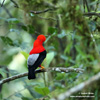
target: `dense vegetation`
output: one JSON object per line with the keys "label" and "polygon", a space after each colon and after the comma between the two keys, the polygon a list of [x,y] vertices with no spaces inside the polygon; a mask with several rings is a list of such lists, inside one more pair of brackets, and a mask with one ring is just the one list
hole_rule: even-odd
{"label": "dense vegetation", "polygon": [[[26,77],[20,78],[16,80],[8,82],[4,84],[0,85],[0,100],[40,100],[50,100],[51,98],[58,97],[58,95],[67,91],[71,88],[89,79],[100,71],[100,9],[99,4],[100,6],[100,1],[98,0],[41,0],[1,0],[0,13],[0,80],[4,79],[8,77],[16,75],[20,73],[27,72],[27,58],[29,53],[33,46],[34,41],[39,34],[44,34],[47,39],[44,45],[48,53],[47,57],[43,63],[46,68],[50,67],[79,68],[84,69],[84,73],[69,72],[69,73],[50,71],[51,72],[39,73],[37,75],[37,79],[29,81]],[[81,93],[88,93],[88,92],[92,93],[95,97],[89,99],[94,100],[99,100],[100,96],[100,80],[95,82],[92,86],[89,86],[72,95],[77,96]],[[68,98],[68,100],[74,100],[74,98]],[[88,98],[83,99],[87,100]],[[76,98],[79,99],[81,98]]]}

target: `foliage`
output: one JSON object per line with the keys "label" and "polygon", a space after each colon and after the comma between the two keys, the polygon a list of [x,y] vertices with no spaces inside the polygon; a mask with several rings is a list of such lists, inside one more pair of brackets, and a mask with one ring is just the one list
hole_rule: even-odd
{"label": "foliage", "polygon": [[[29,51],[32,49],[34,41],[39,34],[43,34],[46,36],[45,47],[48,53],[46,58],[42,64],[46,67],[72,67],[76,68],[77,67],[85,69],[85,71],[83,74],[73,73],[54,73],[54,72],[42,74],[37,74],[37,79],[30,81],[25,77],[14,81],[10,83],[0,86],[0,100],[4,99],[7,100],[34,100],[38,98],[42,98],[49,99],[59,95],[59,94],[88,79],[94,75],[99,72],[100,68],[99,69],[100,59],[100,16],[99,12],[100,9],[99,4],[100,4],[99,0],[87,0],[87,5],[81,0],[47,0],[49,1],[43,0],[15,0],[15,3],[11,1],[5,1],[4,7],[0,7],[0,74],[3,78],[0,77],[0,80],[7,77],[12,76],[19,73],[27,71],[27,59],[29,55]],[[100,87],[97,82],[94,86],[84,90],[86,92],[92,92],[96,95],[96,100],[98,100],[100,92]],[[14,5],[18,5],[19,8],[14,7]],[[43,10],[50,9],[46,12]],[[36,13],[32,13],[33,10]],[[36,14],[37,11],[40,14]],[[69,98],[72,100],[74,99]]]}

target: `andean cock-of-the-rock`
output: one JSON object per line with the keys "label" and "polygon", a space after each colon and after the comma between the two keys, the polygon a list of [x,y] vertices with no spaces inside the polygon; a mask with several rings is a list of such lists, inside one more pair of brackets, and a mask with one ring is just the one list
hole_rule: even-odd
{"label": "andean cock-of-the-rock", "polygon": [[47,38],[43,35],[39,35],[36,40],[35,40],[33,44],[33,48],[30,52],[29,55],[27,62],[28,68],[28,79],[35,79],[36,78],[35,71],[38,67],[41,67],[41,70],[45,68],[42,66],[41,65],[41,64],[46,57],[46,51],[44,47],[43,48],[43,43],[46,39]]}

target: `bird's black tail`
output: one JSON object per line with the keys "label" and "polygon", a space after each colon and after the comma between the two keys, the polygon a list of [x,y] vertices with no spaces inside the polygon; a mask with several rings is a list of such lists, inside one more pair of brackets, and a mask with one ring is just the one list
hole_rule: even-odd
{"label": "bird's black tail", "polygon": [[36,78],[35,73],[35,68],[33,67],[28,66],[28,79],[30,80],[31,79],[35,79]]}

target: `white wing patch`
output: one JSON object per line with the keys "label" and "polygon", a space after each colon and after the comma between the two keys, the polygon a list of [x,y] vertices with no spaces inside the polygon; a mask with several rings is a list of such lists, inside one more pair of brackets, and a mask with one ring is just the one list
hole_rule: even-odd
{"label": "white wing patch", "polygon": [[33,65],[35,63],[39,56],[39,54],[31,54],[33,55],[29,55],[27,62],[28,65]]}

